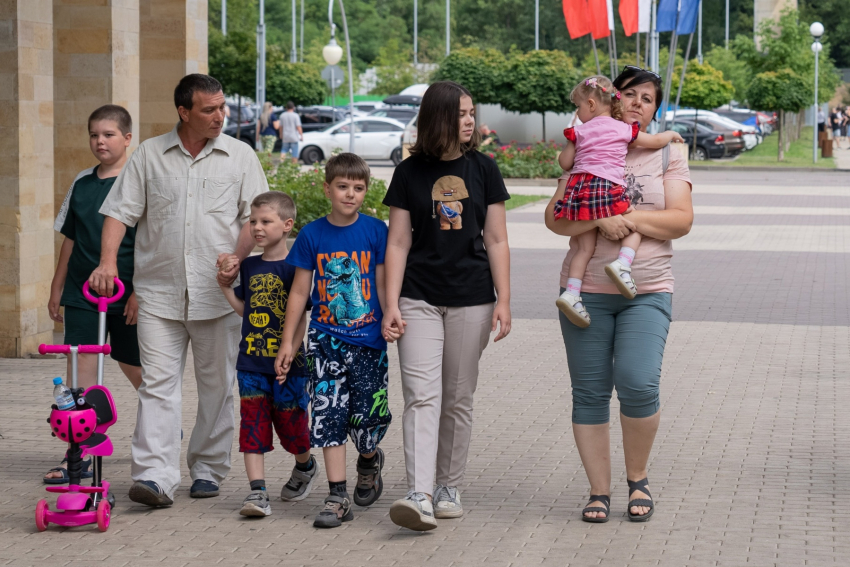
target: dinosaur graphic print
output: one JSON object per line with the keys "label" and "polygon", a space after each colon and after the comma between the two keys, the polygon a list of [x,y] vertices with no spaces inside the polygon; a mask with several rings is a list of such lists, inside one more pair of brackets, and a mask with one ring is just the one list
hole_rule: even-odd
{"label": "dinosaur graphic print", "polygon": [[359,267],[350,257],[335,257],[325,265],[325,273],[328,278],[327,291],[329,295],[336,295],[329,303],[330,312],[339,324],[349,326],[364,322],[371,312],[370,307],[363,296],[360,271]]}

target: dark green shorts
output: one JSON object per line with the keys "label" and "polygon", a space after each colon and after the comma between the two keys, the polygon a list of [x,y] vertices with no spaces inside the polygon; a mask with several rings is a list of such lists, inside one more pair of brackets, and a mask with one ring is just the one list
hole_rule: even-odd
{"label": "dark green shorts", "polygon": [[[137,334],[137,325],[126,325],[126,316],[120,315],[107,314],[107,331],[108,341],[112,349],[110,356],[116,361],[133,366],[141,367]],[[96,345],[98,341],[98,312],[65,305],[64,318],[64,345]]]}

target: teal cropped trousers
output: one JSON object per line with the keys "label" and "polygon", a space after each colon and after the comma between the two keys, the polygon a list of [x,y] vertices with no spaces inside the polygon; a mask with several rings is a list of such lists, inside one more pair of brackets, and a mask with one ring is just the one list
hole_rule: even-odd
{"label": "teal cropped trousers", "polygon": [[604,424],[609,422],[612,390],[616,389],[622,415],[631,418],[645,418],[656,414],[660,408],[659,386],[663,356],[671,320],[672,293],[654,293],[642,294],[631,300],[617,294],[582,293],[582,299],[591,319],[591,325],[584,329],[575,326],[560,312],[560,325],[566,349],[571,382],[573,403],[572,420],[575,424]]}

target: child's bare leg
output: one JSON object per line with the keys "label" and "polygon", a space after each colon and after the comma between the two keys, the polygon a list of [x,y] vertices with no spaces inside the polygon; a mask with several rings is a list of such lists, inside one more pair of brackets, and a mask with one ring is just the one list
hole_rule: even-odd
{"label": "child's bare leg", "polygon": [[345,443],[337,446],[323,448],[323,454],[326,468],[326,472],[329,483],[337,483],[346,481],[346,450]]}
{"label": "child's bare leg", "polygon": [[265,477],[264,472],[264,455],[260,453],[249,453],[243,453],[246,472],[249,482],[260,480],[264,480]]}
{"label": "child's bare leg", "polygon": [[138,390],[142,382],[142,370],[140,366],[134,366],[126,363],[118,362],[120,368],[136,390]]}
{"label": "child's bare leg", "polygon": [[571,237],[576,239],[577,245],[577,251],[570,262],[569,273],[569,279],[583,280],[588,264],[595,251],[597,238],[598,229],[594,228],[577,236]]}
{"label": "child's bare leg", "polygon": [[557,306],[570,322],[582,328],[586,328],[590,323],[590,317],[580,300],[581,285],[589,262],[595,251],[597,234],[598,230],[594,229],[573,237],[576,241],[577,249],[570,263],[567,287],[556,302]]}

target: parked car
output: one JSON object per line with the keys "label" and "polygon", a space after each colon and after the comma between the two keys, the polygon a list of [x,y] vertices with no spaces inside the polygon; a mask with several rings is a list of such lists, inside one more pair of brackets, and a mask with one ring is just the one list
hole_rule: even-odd
{"label": "parked car", "polygon": [[[692,109],[679,109],[676,113],[676,119],[685,121],[693,119],[695,115],[700,120],[712,122],[709,127],[722,130],[739,131],[744,143],[744,149],[749,150],[758,145],[763,139],[758,130],[751,126],[747,126],[741,123],[721,115],[714,111],[699,110],[698,115],[696,110]],[[668,110],[667,119],[673,120],[673,112]]]}
{"label": "parked car", "polygon": [[684,140],[688,148],[689,159],[697,161],[704,161],[710,159],[719,159],[727,156],[726,141],[723,133],[712,129],[701,124],[697,124],[696,150],[693,149],[694,133],[694,126],[693,122],[676,120],[669,125],[670,129],[679,133]]}
{"label": "parked car", "polygon": [[[243,121],[241,128],[238,128],[235,118],[228,123],[228,125],[222,131],[222,133],[233,137],[237,137],[237,130],[239,134],[238,139],[244,142],[253,148],[255,147],[256,131],[256,121],[246,122]],[[277,141],[275,148],[276,152],[280,150],[280,140]]]}
{"label": "parked car", "polygon": [[298,106],[296,110],[300,117],[303,131],[304,133],[321,130],[335,123],[341,122],[347,118],[347,112],[340,109],[327,106],[316,106],[302,107]]}
{"label": "parked car", "polygon": [[383,107],[375,110],[369,113],[368,116],[375,117],[391,118],[399,121],[405,124],[418,115],[418,109],[410,107]]}
{"label": "parked car", "polygon": [[739,129],[732,129],[722,121],[714,118],[706,118],[698,117],[698,124],[705,126],[712,130],[720,132],[724,137],[726,148],[726,153],[729,158],[740,153],[746,149],[750,149],[745,141],[745,136],[751,140],[753,145],[751,147],[757,146],[756,135],[752,133],[745,134]]}
{"label": "parked car", "polygon": [[[401,137],[405,124],[393,119],[370,116],[354,118],[355,136],[355,153],[365,159],[391,160],[397,165],[402,160]],[[335,148],[339,148],[345,152],[349,151],[351,120],[346,118],[343,122],[330,125],[319,131],[305,132],[300,152],[300,159],[308,165],[330,158]]]}

